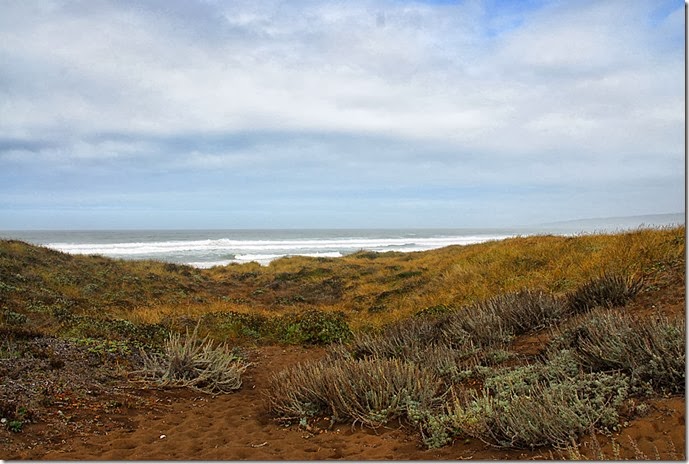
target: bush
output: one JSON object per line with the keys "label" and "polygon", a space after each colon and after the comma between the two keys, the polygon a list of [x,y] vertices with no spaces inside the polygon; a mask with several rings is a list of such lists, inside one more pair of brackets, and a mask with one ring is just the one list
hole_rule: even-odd
{"label": "bush", "polygon": [[565,305],[562,300],[552,295],[540,291],[528,290],[523,290],[518,292],[499,295],[478,305],[481,310],[493,313],[506,322],[515,335],[519,335],[544,328],[560,321],[565,313]]}
{"label": "bush", "polygon": [[456,401],[449,422],[455,431],[478,438],[489,444],[502,447],[531,448],[544,445],[565,446],[596,426],[615,428],[618,422],[617,409],[627,395],[628,383],[624,376],[599,373],[583,375],[573,379],[563,378],[556,382],[540,382],[520,388],[507,388],[497,393],[484,390],[481,395],[474,392],[464,401]]}
{"label": "bush", "polygon": [[9,310],[5,310],[2,314],[4,320],[6,324],[13,326],[17,326],[22,325],[26,323],[28,319],[25,314],[19,313]]}
{"label": "bush", "polygon": [[375,427],[380,426],[395,418],[406,418],[412,421],[417,420],[423,411],[431,409],[439,396],[441,388],[441,381],[431,373],[411,363],[395,360],[368,359],[362,360],[341,359],[302,364],[273,375],[269,390],[270,410],[282,421],[302,420],[319,415],[332,416],[332,422],[349,421]]}
{"label": "bush", "polygon": [[218,338],[242,338],[247,337],[253,339],[258,339],[268,334],[269,321],[267,317],[257,313],[241,313],[234,311],[223,311],[210,313],[203,315],[201,319],[204,326],[207,330],[216,333]]}
{"label": "bush", "polygon": [[169,334],[169,330],[160,324],[136,324],[124,319],[101,319],[86,315],[73,315],[61,321],[61,334],[67,338],[82,339],[97,339],[107,341],[119,340],[135,346],[142,346],[152,348],[159,348],[165,341]]}
{"label": "bush", "polygon": [[445,305],[440,304],[440,305],[429,306],[415,313],[414,316],[418,317],[437,316],[443,315],[453,311],[453,308]]}
{"label": "bush", "polygon": [[180,334],[171,334],[165,344],[163,355],[141,352],[144,363],[144,368],[134,373],[155,381],[162,386],[169,386],[188,387],[211,394],[226,393],[239,389],[242,383],[241,376],[249,365],[229,349],[226,343],[215,347],[208,337],[201,339],[197,338],[198,324],[191,335],[187,332],[183,340]]}
{"label": "bush", "polygon": [[623,306],[637,295],[641,289],[643,284],[643,280],[614,274],[608,274],[606,273],[601,276],[590,280],[574,291],[567,295],[569,311],[574,314],[582,313],[599,306],[611,308],[617,306]]}
{"label": "bush", "polygon": [[284,342],[296,344],[303,344],[320,345],[346,341],[353,335],[346,321],[345,313],[339,312],[325,312],[317,310],[308,310],[302,313],[286,315],[278,320],[279,330],[278,337]]}
{"label": "bush", "polygon": [[389,324],[380,333],[356,333],[348,346],[354,357],[358,359],[369,357],[381,359],[389,359],[393,358],[406,359],[433,342],[437,337],[437,332],[435,326],[435,320],[426,318],[409,318]]}
{"label": "bush", "polygon": [[552,343],[553,349],[570,348],[580,364],[589,370],[598,371],[609,371],[620,370],[630,375],[634,383],[645,382],[655,389],[682,393],[685,389],[685,319],[671,320],[665,317],[658,317],[639,320],[622,313],[608,311],[595,313],[577,325],[559,333]]}
{"label": "bush", "polygon": [[454,316],[465,331],[469,333],[476,342],[483,346],[489,346],[510,341],[514,336],[547,327],[557,322],[564,317],[566,307],[563,301],[554,296],[540,291],[527,290],[517,292],[498,295],[468,308]]}
{"label": "bush", "polygon": [[464,434],[478,438],[489,444],[504,447],[532,447],[546,445],[563,446],[595,427],[611,430],[618,426],[619,417],[617,411],[623,400],[628,396],[629,384],[627,377],[618,373],[583,373],[573,353],[564,350],[551,355],[547,362],[505,369],[489,369],[484,371],[484,385],[481,392],[475,391],[455,399],[446,418],[447,426],[455,434]]}

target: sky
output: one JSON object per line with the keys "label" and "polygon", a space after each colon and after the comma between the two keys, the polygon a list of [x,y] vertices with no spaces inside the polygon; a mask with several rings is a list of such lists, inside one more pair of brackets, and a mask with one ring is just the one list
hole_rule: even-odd
{"label": "sky", "polygon": [[104,1],[0,0],[0,229],[88,229],[506,227],[583,218],[683,212],[685,208],[684,113],[684,3],[676,0],[517,0],[413,1],[400,0],[306,1],[135,0]]}

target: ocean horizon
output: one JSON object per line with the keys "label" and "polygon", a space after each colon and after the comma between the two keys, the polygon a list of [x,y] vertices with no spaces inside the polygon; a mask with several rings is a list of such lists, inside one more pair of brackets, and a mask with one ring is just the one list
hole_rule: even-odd
{"label": "ocean horizon", "polygon": [[424,251],[452,245],[466,245],[513,237],[541,234],[574,235],[583,233],[612,232],[644,227],[658,227],[684,223],[684,215],[672,214],[601,220],[582,220],[527,227],[497,228],[440,228],[432,229],[416,228],[384,229],[218,229],[196,230],[54,230],[0,231],[0,238],[20,240],[72,254],[87,255],[100,255],[112,258],[132,260],[154,260],[206,268],[234,263],[257,262],[264,266],[276,259],[289,256],[302,256],[336,258],[363,250],[379,252],[409,252]]}
{"label": "ocean horizon", "polygon": [[154,260],[189,265],[200,268],[206,268],[234,263],[257,262],[264,266],[276,259],[289,256],[302,256],[332,258],[340,257],[362,250],[380,252],[392,251],[403,252],[423,251],[451,245],[463,245],[507,238],[521,233],[515,229],[212,229],[208,230],[86,230],[64,231],[14,231],[0,232],[0,237],[17,239],[72,254],[99,255],[122,259]]}

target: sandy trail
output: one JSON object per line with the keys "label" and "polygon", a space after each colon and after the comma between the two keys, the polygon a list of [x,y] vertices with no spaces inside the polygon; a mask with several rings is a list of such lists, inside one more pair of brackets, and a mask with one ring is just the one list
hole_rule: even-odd
{"label": "sandy trail", "polygon": [[[26,451],[19,458],[57,460],[305,460],[393,460],[524,459],[548,456],[546,451],[502,450],[487,446],[476,440],[463,441],[435,450],[427,450],[421,444],[418,434],[395,425],[374,431],[342,424],[329,431],[305,430],[296,425],[285,427],[278,424],[266,414],[265,395],[271,373],[298,362],[322,357],[325,351],[319,348],[285,347],[270,346],[257,349],[251,358],[255,365],[246,372],[242,389],[237,393],[212,397],[184,389],[169,391],[154,391],[148,392],[160,401],[161,407],[127,414],[127,426],[102,434],[94,434],[68,439],[60,446],[47,448],[42,445]],[[649,457],[653,457],[653,445],[663,452],[669,447],[662,437],[670,437],[680,454],[684,447],[684,398],[655,401],[651,414],[631,424],[617,441],[623,445],[623,454],[633,457],[631,446],[625,443],[626,434],[632,435]],[[611,449],[603,438],[601,443],[608,453]]]}
{"label": "sandy trail", "polygon": [[[337,459],[360,460],[391,459],[446,459],[471,458],[476,452],[476,448],[460,450],[456,447],[448,447],[438,450],[424,450],[417,435],[397,426],[376,430],[364,429],[343,424],[330,431],[308,431],[295,425],[288,427],[279,425],[266,415],[265,396],[270,374],[291,364],[321,357],[325,350],[296,347],[262,347],[254,356],[254,366],[245,373],[243,389],[234,394],[212,397],[187,390],[177,390],[164,395],[173,399],[164,411],[148,411],[129,417],[130,428],[110,432],[106,434],[75,437],[58,449],[44,450],[39,447],[33,449],[26,458],[56,460],[78,459],[131,460],[173,460],[177,459],[224,460],[316,460]],[[485,449],[486,456],[496,456],[496,449]],[[505,452],[504,457],[532,454]]]}

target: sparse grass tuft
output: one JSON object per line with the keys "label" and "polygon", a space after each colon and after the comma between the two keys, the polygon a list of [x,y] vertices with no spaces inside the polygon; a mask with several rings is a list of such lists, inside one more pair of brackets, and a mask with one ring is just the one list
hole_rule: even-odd
{"label": "sparse grass tuft", "polygon": [[423,411],[431,409],[441,392],[441,382],[436,376],[412,363],[395,360],[367,359],[363,360],[340,359],[302,364],[273,375],[269,390],[270,410],[282,421],[304,420],[317,416],[329,416],[333,422],[349,422],[378,427],[396,418],[414,420]]}
{"label": "sparse grass tuft", "polygon": [[[601,446],[599,441],[593,432],[590,437],[590,442],[583,446],[575,441],[573,441],[563,449],[557,450],[561,460],[575,460],[579,461],[586,460],[607,461],[638,460],[671,461],[683,461],[685,459],[683,454],[678,453],[673,442],[669,437],[665,439],[665,446],[667,449],[663,451],[658,450],[657,446],[653,445],[653,456],[651,457],[641,451],[637,441],[627,434],[627,441],[633,453],[633,457],[629,458],[623,458],[621,454],[621,445],[613,437],[611,440],[611,446],[612,450],[611,454],[606,453]],[[556,460],[551,450],[550,455],[550,460]]]}
{"label": "sparse grass tuft", "polygon": [[213,342],[207,337],[201,339],[197,338],[198,324],[191,334],[187,331],[186,337],[182,338],[180,334],[171,334],[164,347],[164,353],[160,355],[141,352],[145,368],[134,373],[146,379],[153,380],[161,386],[188,387],[212,394],[229,393],[240,388],[242,383],[241,376],[249,365],[238,356],[225,344],[214,346]]}
{"label": "sparse grass tuft", "polygon": [[597,307],[603,307],[610,308],[624,305],[638,294],[644,282],[640,279],[632,277],[627,277],[617,274],[607,274],[591,279],[575,290],[567,295],[568,302],[570,311],[575,314],[583,313]]}

